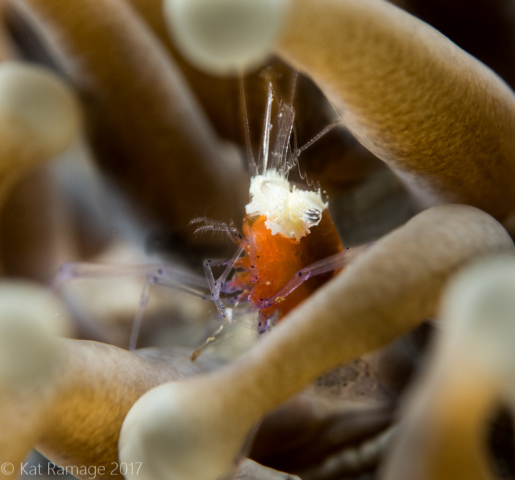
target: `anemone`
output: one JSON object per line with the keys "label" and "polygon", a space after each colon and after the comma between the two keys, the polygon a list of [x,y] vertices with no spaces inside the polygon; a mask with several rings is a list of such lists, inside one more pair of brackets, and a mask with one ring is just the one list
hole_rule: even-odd
{"label": "anemone", "polygon": [[[235,473],[241,478],[352,478],[379,468],[380,479],[492,478],[485,430],[499,400],[512,405],[513,243],[510,234],[515,206],[515,96],[510,88],[514,73],[506,66],[513,54],[506,3],[479,2],[460,29],[444,18],[464,14],[459,2],[344,0],[240,1],[166,0],[164,11],[159,0],[6,0],[0,64],[0,196],[5,216],[0,237],[4,279],[0,291],[0,464],[16,466],[0,475],[13,476],[32,447],[81,478],[91,478],[90,466],[103,477],[199,480]],[[251,178],[237,155],[243,144],[256,149],[266,102],[261,76],[285,93],[294,71],[300,72],[296,100],[296,137],[307,142],[337,117],[343,124],[307,151],[301,167],[322,186],[315,199],[324,211],[325,197],[343,240],[362,227],[357,244],[373,241],[350,265],[289,313],[270,335],[235,356],[230,336],[219,344],[220,351],[191,362],[189,356],[201,334],[191,332],[210,328],[206,311],[186,295],[169,293],[174,306],[151,305],[142,343],[154,348],[127,352],[134,284],[119,293],[109,286],[91,303],[64,296],[65,307],[44,288],[13,282],[13,275],[49,282],[48,272],[57,269],[65,254],[81,261],[115,258],[111,253],[121,244],[133,260],[148,245],[177,264],[200,267],[202,256],[225,250],[210,237],[196,238],[188,224],[195,216],[241,222]],[[424,323],[436,339],[424,373],[417,368],[423,349],[407,354],[400,345],[415,342]],[[224,77],[244,69],[248,137],[241,126],[239,79]],[[487,31],[489,49],[473,41],[470,31]],[[163,348],[170,331],[187,346]],[[470,268],[477,258],[504,253],[505,257]],[[192,326],[164,327],[170,316]],[[57,192],[55,197],[36,191],[42,184]],[[93,322],[99,310],[108,318],[104,324]],[[339,387],[332,395],[323,382]],[[141,470],[121,468],[141,462]],[[17,211],[24,221],[11,220]]]}

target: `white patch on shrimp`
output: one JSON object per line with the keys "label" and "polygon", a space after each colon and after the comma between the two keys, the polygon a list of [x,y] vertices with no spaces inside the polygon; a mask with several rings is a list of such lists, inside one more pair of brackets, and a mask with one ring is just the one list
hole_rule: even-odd
{"label": "white patch on shrimp", "polygon": [[[276,132],[272,142],[272,105],[274,98],[272,83],[268,87],[268,98],[261,142],[261,150],[255,163],[250,142],[250,135],[244,97],[242,92],[242,105],[245,122],[245,132],[251,180],[250,195],[252,200],[246,207],[246,214],[250,216],[263,215],[267,217],[266,226],[273,235],[279,234],[296,241],[310,233],[310,228],[319,224],[322,218],[322,213],[329,205],[322,200],[320,189],[316,191],[299,190],[288,181],[288,174],[295,167],[299,166],[298,159],[300,154],[341,122],[334,122],[300,148],[296,147],[296,141],[291,145],[295,112],[293,106],[293,96],[297,77],[296,73],[292,80],[292,92],[288,103],[279,101],[274,123]],[[307,180],[308,187],[313,185]],[[241,86],[243,93],[243,80]],[[301,172],[301,178],[305,178]]]}
{"label": "white patch on shrimp", "polygon": [[316,192],[300,190],[290,184],[287,178],[275,170],[268,170],[262,175],[258,175],[252,178],[250,190],[251,201],[246,207],[246,212],[248,216],[263,215],[267,216],[266,226],[273,235],[279,234],[298,241],[310,232],[310,228],[319,224],[321,220],[323,211],[327,208],[328,204],[323,202],[320,190]]}

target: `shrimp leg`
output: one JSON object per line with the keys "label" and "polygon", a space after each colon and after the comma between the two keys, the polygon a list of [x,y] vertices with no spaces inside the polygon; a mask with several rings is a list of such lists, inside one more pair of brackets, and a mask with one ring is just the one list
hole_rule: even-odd
{"label": "shrimp leg", "polygon": [[[124,277],[144,276],[144,282],[137,311],[135,315],[130,341],[130,351],[135,349],[145,308],[149,301],[150,285],[158,285],[178,290],[199,298],[205,301],[220,303],[220,293],[225,293],[224,284],[242,250],[233,259],[212,261],[211,265],[228,265],[216,283],[213,279],[213,286],[202,276],[184,269],[165,264],[149,265],[117,265],[97,263],[77,262],[69,262],[62,266],[53,283],[54,290],[59,290],[66,282],[76,279],[104,279]],[[229,297],[225,303],[235,303],[235,297]],[[211,294],[205,290],[211,289]],[[225,312],[225,306],[222,310]]]}
{"label": "shrimp leg", "polygon": [[144,312],[149,300],[150,286],[152,282],[152,277],[148,275],[145,278],[145,279],[141,294],[140,299],[136,313],[133,322],[129,345],[129,350],[132,351],[136,350],[136,346],[141,326],[141,324]]}
{"label": "shrimp leg", "polygon": [[152,265],[113,265],[109,264],[78,262],[70,262],[62,266],[53,283],[54,290],[58,290],[68,281],[81,278],[100,279],[141,276],[145,278],[137,310],[135,315],[130,339],[129,350],[135,350],[144,312],[149,300],[150,286],[156,284],[182,291],[207,301],[212,301],[212,297],[205,290],[209,287],[204,277],[180,268],[164,264]]}
{"label": "shrimp leg", "polygon": [[343,251],[313,263],[295,273],[291,280],[277,293],[271,297],[259,301],[258,308],[265,308],[277,304],[289,295],[305,281],[314,276],[341,269],[347,266],[349,262],[353,260],[358,255],[372,244],[368,244],[361,247],[353,248],[347,248]]}
{"label": "shrimp leg", "polygon": [[[212,295],[212,299],[222,318],[227,319],[227,315],[225,311],[225,307],[220,298],[220,294],[225,284],[225,282],[230,273],[234,268],[237,261],[245,249],[240,247],[230,260],[205,260],[203,264],[208,284]],[[211,267],[225,265],[227,265],[220,277],[216,281]]]}
{"label": "shrimp leg", "polygon": [[[130,339],[129,350],[132,351],[136,350],[136,346],[144,311],[148,303],[150,290],[150,286],[154,284],[183,291],[192,295],[194,295],[206,301],[211,301],[212,297],[208,294],[203,294],[191,288],[173,281],[162,278],[157,276],[147,275],[143,286],[137,311],[134,320]],[[219,329],[220,331],[223,327],[223,325]],[[214,335],[216,336],[216,331]]]}
{"label": "shrimp leg", "polygon": [[226,315],[222,324],[205,340],[203,344],[198,347],[190,356],[191,361],[195,361],[205,348],[217,339],[229,324],[233,323],[252,330],[255,331],[255,327],[243,321],[239,320],[233,319],[233,310],[227,308]]}
{"label": "shrimp leg", "polygon": [[211,343],[216,340],[217,337],[221,334],[223,330],[230,322],[228,318],[227,314],[225,318],[224,316],[224,321],[220,327],[206,339],[204,343],[197,348],[191,355],[190,358],[191,361],[195,361],[205,348]]}
{"label": "shrimp leg", "polygon": [[188,292],[194,295],[201,296],[205,294],[198,289],[207,289],[208,287],[206,280],[203,276],[196,274],[185,269],[164,264],[117,265],[101,263],[75,262],[69,262],[61,266],[61,267],[53,283],[53,289],[58,290],[67,282],[74,279],[103,279],[140,276],[153,276],[156,283],[161,279],[165,281],[172,282],[182,289],[188,289]]}

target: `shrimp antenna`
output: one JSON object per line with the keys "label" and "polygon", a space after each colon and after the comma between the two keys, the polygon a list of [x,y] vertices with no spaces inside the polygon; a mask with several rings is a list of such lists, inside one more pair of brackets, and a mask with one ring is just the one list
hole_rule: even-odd
{"label": "shrimp antenna", "polygon": [[[310,147],[329,132],[334,128],[342,123],[341,120],[336,120],[327,126],[314,137],[298,149],[295,145],[293,154],[294,158],[294,161],[297,160],[301,153]],[[291,164],[290,168],[294,166]],[[295,144],[296,142],[296,136],[295,138]]]}
{"label": "shrimp antenna", "polygon": [[[293,130],[293,126],[295,117],[295,112],[293,105],[298,75],[296,70],[292,76],[289,101],[286,103],[281,100],[279,103],[279,110],[276,119],[279,128],[272,153],[271,169],[278,170],[281,174],[286,175],[291,168],[287,159],[290,157],[289,148],[291,135]],[[294,156],[293,161],[296,161]]]}
{"label": "shrimp antenna", "polygon": [[289,101],[288,103],[289,107],[292,107],[296,90],[297,81],[298,77],[298,72],[296,69],[293,73],[293,74],[291,82],[290,95]]}
{"label": "shrimp antenna", "polygon": [[206,339],[202,345],[201,345],[191,354],[190,359],[191,361],[195,361],[202,352],[207,347],[214,341],[215,341],[222,332],[227,325],[228,325],[229,321],[226,319],[223,323],[211,336]]}
{"label": "shrimp antenna", "polygon": [[270,141],[271,119],[271,114],[273,99],[273,89],[272,84],[273,83],[269,82],[268,87],[267,102],[267,106],[266,113],[264,121],[261,145],[262,143],[262,149],[259,156],[258,163],[258,174],[264,174],[267,170],[268,164],[268,160]]}
{"label": "shrimp antenna", "polygon": [[239,79],[240,99],[241,107],[244,124],[244,132],[246,147],[248,163],[249,172],[252,178],[258,174],[258,173],[256,164],[254,158],[251,144],[249,122],[246,104],[244,85],[244,80],[242,75]]}
{"label": "shrimp antenna", "polygon": [[308,180],[306,175],[302,174],[298,160],[300,154],[311,146],[330,131],[337,126],[341,124],[341,120],[337,120],[328,125],[314,137],[302,146],[299,148],[297,145],[297,137],[295,128],[292,129],[293,145],[293,151],[285,166],[285,173],[288,173],[291,169],[297,165],[299,169],[299,173],[301,178],[307,182],[308,186],[312,187],[314,184]]}

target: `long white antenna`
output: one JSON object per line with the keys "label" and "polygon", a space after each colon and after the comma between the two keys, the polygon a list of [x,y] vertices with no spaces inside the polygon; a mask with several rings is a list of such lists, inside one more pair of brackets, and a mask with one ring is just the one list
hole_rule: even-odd
{"label": "long white antenna", "polygon": [[296,88],[298,76],[298,72],[296,69],[293,73],[293,74],[291,82],[290,97],[288,104],[291,107],[293,107],[293,103],[296,91]]}
{"label": "long white antenna", "polygon": [[294,156],[298,157],[301,153],[312,145],[334,128],[342,124],[342,120],[336,120],[327,126],[314,137],[302,146],[300,148],[296,148],[294,152]]}
{"label": "long white antenna", "polygon": [[272,107],[273,97],[272,83],[269,82],[268,90],[268,94],[267,107],[263,130],[263,142],[262,144],[263,164],[262,175],[267,171],[268,158],[269,154],[270,136],[271,124],[271,111]]}
{"label": "long white antenna", "polygon": [[249,172],[252,178],[258,174],[258,173],[252,150],[251,142],[250,137],[250,132],[248,116],[247,112],[245,96],[244,83],[243,76],[240,76],[239,80],[240,94],[240,100],[243,119],[244,125],[244,131],[246,147],[248,164]]}

